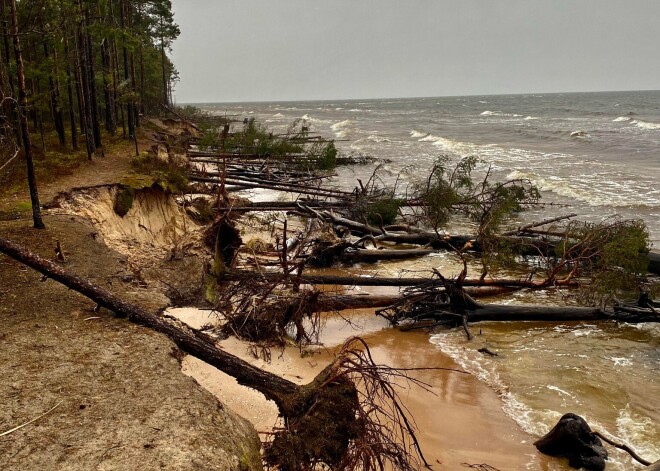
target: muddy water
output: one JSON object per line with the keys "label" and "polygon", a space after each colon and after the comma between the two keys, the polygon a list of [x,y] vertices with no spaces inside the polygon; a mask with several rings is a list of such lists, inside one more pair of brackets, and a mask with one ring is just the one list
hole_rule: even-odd
{"label": "muddy water", "polygon": [[[359,335],[367,340],[376,363],[403,368],[445,368],[449,370],[426,370],[411,372],[412,376],[429,385],[429,392],[401,381],[398,389],[402,402],[415,419],[419,439],[426,458],[436,469],[447,470],[462,469],[462,463],[486,463],[503,470],[523,470],[532,469],[565,471],[569,469],[563,461],[551,459],[537,453],[531,444],[534,438],[517,427],[513,421],[502,412],[500,399],[494,391],[487,387],[474,375],[451,371],[460,367],[441,351],[429,347],[428,336],[422,333],[403,333],[389,327],[385,321],[374,316],[371,310],[356,310],[349,313],[351,321],[350,325],[341,317],[329,314],[325,316],[321,340],[324,346],[314,354],[301,356],[297,349],[274,350],[269,363],[248,354],[245,343],[232,339],[221,342],[222,348],[241,357],[259,367],[273,372],[300,384],[308,382],[330,361],[338,346],[351,336]],[[260,432],[269,431],[278,421],[276,407],[255,391],[237,384],[233,378],[194,358],[186,357],[182,369],[234,411],[251,421]],[[193,326],[200,326],[216,319],[205,311],[194,309],[175,309],[168,311]]]}

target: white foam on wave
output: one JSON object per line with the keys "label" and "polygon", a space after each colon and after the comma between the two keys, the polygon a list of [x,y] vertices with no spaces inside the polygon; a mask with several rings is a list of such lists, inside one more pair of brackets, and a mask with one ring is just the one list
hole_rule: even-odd
{"label": "white foam on wave", "polygon": [[570,136],[573,137],[588,137],[588,133],[586,131],[578,130],[579,131],[574,131],[570,133]]}
{"label": "white foam on wave", "polygon": [[273,115],[273,118],[281,118],[285,116],[281,113],[275,113],[277,114]]}
{"label": "white foam on wave", "polygon": [[305,115],[301,116],[301,119],[311,121],[309,120],[313,120],[312,119],[309,114],[303,114]]}
{"label": "white foam on wave", "polygon": [[620,410],[616,422],[618,439],[626,443],[635,444],[635,449],[639,454],[652,462],[660,460],[660,443],[654,442],[653,438],[658,435],[657,426],[649,417],[643,417],[636,415],[632,412],[629,403],[624,408]]}
{"label": "white foam on wave", "polygon": [[380,143],[391,142],[391,140],[385,137],[373,134],[367,137],[367,140],[373,142]]}
{"label": "white foam on wave", "polygon": [[337,138],[343,138],[347,137],[351,126],[354,124],[352,120],[343,120],[345,121],[338,122],[330,126],[331,130],[336,133],[335,134]]}
{"label": "white foam on wave", "polygon": [[[582,174],[578,179],[574,173],[566,176],[550,175],[544,176],[534,172],[525,170],[514,170],[507,175],[508,179],[521,180],[529,180],[542,191],[547,191],[555,193],[561,196],[572,198],[583,202],[591,206],[609,206],[617,208],[630,208],[653,207],[660,205],[660,197],[654,197],[649,193],[642,195],[633,186],[636,182],[616,182],[603,180],[601,175],[591,174],[592,175]],[[574,332],[574,335],[588,335],[588,332]]]}
{"label": "white foam on wave", "polygon": [[633,364],[632,360],[628,358],[624,357],[617,357],[613,356],[607,358],[612,361],[614,364],[614,366],[632,366]]}
{"label": "white foam on wave", "polygon": [[541,118],[531,116],[527,116],[523,119],[528,121],[531,120],[537,120]]}
{"label": "white foam on wave", "polygon": [[612,121],[614,122],[626,122],[631,121],[631,118],[627,117],[626,117],[620,116],[622,117],[617,117],[617,118]]}
{"label": "white foam on wave", "polygon": [[660,123],[656,123],[648,122],[640,120],[632,120],[631,123],[638,127],[638,128],[646,130],[660,130]]}
{"label": "white foam on wave", "polygon": [[494,111],[486,110],[479,114],[482,116],[490,116],[511,117],[522,117],[523,115],[511,113],[505,113],[498,111]]}
{"label": "white foam on wave", "polygon": [[411,137],[414,138],[421,138],[425,137],[430,134],[428,133],[421,132],[414,130],[413,129],[410,133]]}

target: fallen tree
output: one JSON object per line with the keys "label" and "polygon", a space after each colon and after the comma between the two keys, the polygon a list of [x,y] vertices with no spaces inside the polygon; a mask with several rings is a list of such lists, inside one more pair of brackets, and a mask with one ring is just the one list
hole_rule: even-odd
{"label": "fallen tree", "polygon": [[391,382],[399,376],[414,381],[401,371],[375,365],[365,343],[359,339],[350,339],[335,360],[330,364],[309,384],[299,385],[258,368],[216,347],[213,337],[184,325],[175,325],[164,318],[123,300],[109,291],[65,270],[60,266],[28,251],[8,240],[0,238],[1,252],[91,299],[99,305],[127,318],[131,322],[147,327],[167,336],[183,351],[204,361],[236,379],[238,383],[259,390],[266,398],[275,401],[286,425],[274,433],[271,441],[266,446],[264,459],[267,464],[282,470],[295,471],[311,470],[319,463],[337,470],[372,469],[384,470],[387,462],[400,471],[418,469],[421,463],[427,465],[415,436],[413,424],[398,400],[397,394]]}
{"label": "fallen tree", "polygon": [[660,322],[660,311],[655,308],[656,303],[643,297],[635,304],[615,303],[610,310],[602,307],[481,304],[474,300],[461,285],[461,276],[456,280],[446,280],[437,271],[438,278],[425,284],[409,288],[397,302],[390,306],[377,310],[377,314],[384,317],[394,325],[398,325],[403,322],[407,324],[406,329],[446,326],[450,327],[463,326],[469,339],[472,337],[468,326],[469,322],[495,321],[532,321],[555,322],[613,320],[630,323],[653,322]]}

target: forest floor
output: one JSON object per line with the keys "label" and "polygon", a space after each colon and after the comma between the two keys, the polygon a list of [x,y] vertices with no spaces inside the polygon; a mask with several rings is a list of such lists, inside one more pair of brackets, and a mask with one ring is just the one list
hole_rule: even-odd
{"label": "forest floor", "polygon": [[[261,469],[258,437],[253,427],[244,419],[233,413],[191,378],[181,373],[181,354],[165,336],[115,317],[107,311],[95,312],[91,301],[0,254],[0,398],[0,468],[7,470],[44,469],[76,470],[155,469],[245,470]],[[30,211],[20,204],[30,200],[26,188],[0,195],[0,237],[8,238],[53,261],[56,241],[60,242],[66,257],[65,268],[153,311],[169,304],[161,283],[150,277],[146,284],[136,274],[127,257],[109,248],[89,220],[68,214],[45,214],[46,230],[36,231],[31,226]],[[131,172],[132,143],[114,147],[113,152],[81,164],[71,174],[51,180],[40,188],[42,203],[47,203],[59,193],[78,187],[116,183]],[[184,259],[160,260],[160,269],[184,283],[199,266]],[[140,144],[145,151],[149,143],[145,138]]]}

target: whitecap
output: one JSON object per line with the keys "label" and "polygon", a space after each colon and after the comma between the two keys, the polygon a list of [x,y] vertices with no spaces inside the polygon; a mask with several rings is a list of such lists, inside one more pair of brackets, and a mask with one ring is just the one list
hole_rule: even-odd
{"label": "whitecap", "polygon": [[574,131],[570,133],[570,136],[573,137],[588,137],[588,133],[586,131],[578,130],[579,131]]}
{"label": "whitecap", "polygon": [[285,116],[281,113],[276,113],[276,114],[272,116],[275,118],[281,118]]}
{"label": "whitecap", "polygon": [[479,114],[483,116],[487,116],[498,115],[498,112],[490,111],[491,110],[486,110]]}
{"label": "whitecap", "polygon": [[378,143],[391,142],[391,140],[385,137],[376,135],[369,135],[367,138],[368,141],[374,142]]}
{"label": "whitecap", "polygon": [[439,139],[441,139],[440,137],[433,135],[429,133],[430,134],[426,134],[423,138],[419,139],[419,142],[434,142]]}
{"label": "whitecap", "polygon": [[421,138],[425,137],[429,135],[429,133],[427,133],[421,132],[414,130],[410,132],[411,137],[414,138]]}
{"label": "whitecap", "polygon": [[635,125],[639,128],[646,130],[660,130],[660,123],[656,123],[648,122],[640,120],[632,120],[631,123]]}
{"label": "whitecap", "polygon": [[348,135],[349,128],[353,125],[353,121],[349,120],[343,120],[345,121],[337,122],[329,127],[334,131],[337,138],[346,138]]}
{"label": "whitecap", "polygon": [[612,121],[614,122],[626,122],[631,120],[631,118],[627,117],[626,117],[620,116],[622,117],[617,117],[617,118]]}
{"label": "whitecap", "polygon": [[531,116],[527,116],[523,119],[526,120],[537,120],[541,118]]}

